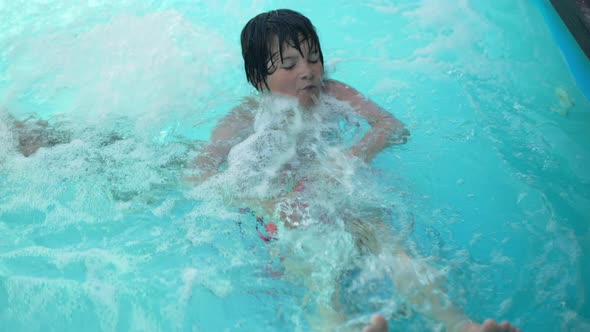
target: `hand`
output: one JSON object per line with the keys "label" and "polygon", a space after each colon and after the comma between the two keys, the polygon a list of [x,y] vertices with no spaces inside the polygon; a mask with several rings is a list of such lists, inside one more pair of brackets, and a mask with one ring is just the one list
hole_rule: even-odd
{"label": "hand", "polygon": [[389,142],[389,146],[394,145],[403,144],[407,143],[409,136],[411,135],[409,130],[405,127],[402,127],[400,132],[399,133],[395,133],[390,137]]}

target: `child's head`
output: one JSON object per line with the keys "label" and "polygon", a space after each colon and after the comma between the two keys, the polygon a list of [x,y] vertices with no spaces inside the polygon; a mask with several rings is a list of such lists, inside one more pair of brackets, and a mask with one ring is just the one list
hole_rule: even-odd
{"label": "child's head", "polygon": [[249,82],[259,91],[269,90],[274,93],[278,93],[297,97],[304,106],[311,105],[319,95],[323,70],[323,57],[318,36],[310,20],[301,14],[291,10],[281,9],[259,14],[248,22],[242,31],[241,36],[242,54],[244,59],[246,75]]}

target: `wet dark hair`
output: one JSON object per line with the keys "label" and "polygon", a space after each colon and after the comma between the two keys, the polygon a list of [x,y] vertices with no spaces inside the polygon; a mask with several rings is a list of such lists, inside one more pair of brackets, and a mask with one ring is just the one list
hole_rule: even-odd
{"label": "wet dark hair", "polygon": [[[308,18],[301,14],[295,11],[287,9],[281,9],[262,13],[254,17],[246,24],[241,33],[241,39],[242,53],[247,79],[258,91],[262,91],[264,85],[268,89],[268,85],[266,81],[267,76],[272,74],[277,68],[276,63],[278,59],[272,52],[275,40],[277,37],[279,48],[279,55],[281,62],[283,59],[283,47],[286,43],[299,51],[302,56],[304,56],[301,50],[301,42],[305,41],[309,42],[310,50],[317,50],[319,54],[319,59],[323,67],[323,56],[320,45],[319,39],[314,26]],[[271,66],[267,65],[271,59]]]}

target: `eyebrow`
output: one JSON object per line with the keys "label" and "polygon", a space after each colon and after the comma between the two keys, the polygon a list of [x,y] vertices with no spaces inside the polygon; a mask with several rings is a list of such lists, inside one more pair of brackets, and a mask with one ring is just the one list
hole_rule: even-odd
{"label": "eyebrow", "polygon": [[271,57],[271,62],[278,62],[279,60],[282,62],[284,62],[286,60],[292,60],[296,58],[297,56],[295,55],[283,56],[281,60],[281,58],[279,52],[275,52]]}
{"label": "eyebrow", "polygon": [[[275,52],[271,57],[271,62],[277,62],[279,59],[282,61],[280,62],[285,62],[287,60],[292,60],[296,59],[299,55],[293,55],[283,56],[282,59],[281,60],[280,58],[280,53],[279,52]],[[308,52],[308,56],[310,55],[319,53],[319,52],[316,47],[315,49],[310,49]]]}
{"label": "eyebrow", "polygon": [[[290,55],[286,56],[283,56],[283,61],[287,59],[294,59],[300,56],[298,55]],[[316,50],[312,51],[309,51],[308,54],[309,55],[318,53],[320,53]],[[277,57],[279,55],[278,52],[273,56]]]}

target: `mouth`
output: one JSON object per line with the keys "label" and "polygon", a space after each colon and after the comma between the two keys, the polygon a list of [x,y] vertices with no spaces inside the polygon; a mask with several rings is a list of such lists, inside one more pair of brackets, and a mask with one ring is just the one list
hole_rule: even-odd
{"label": "mouth", "polygon": [[318,89],[316,85],[310,84],[312,85],[309,85],[301,89],[303,91],[311,92],[316,90]]}

